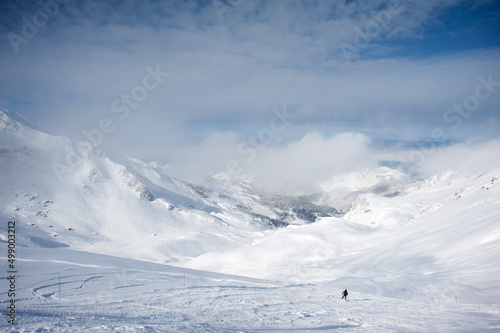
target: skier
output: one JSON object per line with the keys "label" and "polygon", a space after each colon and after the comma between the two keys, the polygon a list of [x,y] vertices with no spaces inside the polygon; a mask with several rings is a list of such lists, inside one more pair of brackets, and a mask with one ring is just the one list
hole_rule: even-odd
{"label": "skier", "polygon": [[348,292],[346,288],[342,293],[342,299],[345,299],[347,301]]}

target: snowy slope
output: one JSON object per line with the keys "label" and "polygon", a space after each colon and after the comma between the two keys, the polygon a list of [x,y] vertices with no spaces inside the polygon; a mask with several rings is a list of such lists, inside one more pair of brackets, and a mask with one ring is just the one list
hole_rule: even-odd
{"label": "snowy slope", "polygon": [[[0,256],[7,263],[7,221],[16,221],[16,297],[18,326],[14,329],[2,319],[0,328],[16,331],[138,331],[198,332],[325,331],[371,332],[418,331],[460,332],[495,331],[500,330],[500,210],[500,167],[475,173],[459,169],[450,170],[423,181],[410,180],[401,171],[385,168],[346,175],[326,182],[322,193],[301,198],[270,195],[257,190],[249,183],[234,183],[220,178],[195,185],[169,176],[168,167],[122,157],[86,143],[46,134],[43,128],[18,115],[0,110],[0,238],[3,249]],[[0,281],[0,299],[4,319],[8,302],[9,275],[4,267]],[[336,214],[336,206],[325,207],[310,202],[328,204],[343,203],[345,215]],[[350,302],[340,301],[340,291],[349,288]]]}
{"label": "snowy slope", "polygon": [[[500,297],[500,210],[500,168],[479,175],[462,175],[460,171],[444,173],[408,188],[405,194],[389,198],[371,193],[358,196],[349,212],[341,218],[323,218],[313,225],[293,226],[276,232],[265,239],[229,252],[217,253],[208,253],[186,263],[187,267],[259,277],[278,278],[289,278],[294,282],[315,282],[327,279],[343,279],[347,276],[356,277],[361,289],[369,291],[376,279],[405,286],[416,284],[424,298],[437,291],[439,296],[448,297],[460,296],[468,301],[495,303]],[[272,256],[264,255],[273,252]]]}
{"label": "snowy slope", "polygon": [[[151,263],[68,250],[43,249],[38,251],[27,249],[20,254],[31,259],[19,261],[19,270],[26,272],[19,281],[18,316],[18,327],[10,329],[5,322],[0,322],[0,328],[7,331],[100,332],[314,332],[495,332],[500,328],[499,306],[474,303],[470,304],[449,300],[428,301],[414,298],[411,285],[405,292],[400,284],[385,283],[387,289],[393,289],[392,296],[350,288],[347,302],[340,300],[340,290],[352,285],[350,279],[320,282],[313,284],[286,284],[263,279],[254,279],[179,268]],[[2,294],[2,308],[6,305]]]}
{"label": "snowy slope", "polygon": [[[87,143],[49,135],[32,127],[41,128],[16,114],[3,110],[0,114],[0,136],[2,144],[0,148],[0,162],[2,187],[0,191],[0,213],[3,219],[15,218],[23,232],[17,241],[19,246],[50,247],[70,247],[82,250],[158,262],[170,262],[193,257],[215,250],[229,250],[244,243],[249,243],[271,231],[276,226],[314,222],[316,211],[324,215],[335,215],[335,209],[303,202],[299,206],[296,200],[263,195],[246,183],[233,183],[223,180],[214,180],[205,184],[191,184],[168,175],[168,167],[126,158],[116,154],[108,153]],[[1,225],[2,236],[5,240],[5,226]]]}
{"label": "snowy slope", "polygon": [[[48,135],[31,127],[17,115],[4,110],[0,112],[0,119],[2,186],[0,193],[1,212],[3,219],[14,218],[19,219],[19,227],[26,230],[18,241],[20,245],[45,247],[66,246],[91,251],[163,262],[192,257],[217,249],[230,249],[236,244],[248,242],[271,229],[269,224],[305,223],[290,205],[276,210],[263,203],[260,196],[255,194],[249,185],[218,181],[204,185],[192,184],[168,176],[168,168],[154,163],[148,164],[104,151],[85,142],[72,141],[66,138]],[[310,209],[325,209],[309,204]]]}
{"label": "snowy slope", "polygon": [[[189,237],[177,235],[178,231],[196,229],[202,238],[205,225],[221,226],[225,223],[208,212],[216,207],[208,209],[186,185],[173,179],[156,173],[150,168],[152,182],[137,172],[143,165],[130,161],[125,164],[116,163],[119,158],[109,156],[101,150],[83,142],[74,142],[62,137],[53,137],[27,127],[7,117],[2,114],[2,185],[1,201],[3,218],[17,218],[21,227],[32,226],[18,241],[19,245],[44,246],[45,239],[50,239],[54,244],[69,245],[75,248],[94,248],[98,251],[109,241],[128,245],[140,243],[151,245],[145,250],[131,248],[127,255],[132,253],[152,259],[159,255],[157,249],[161,249],[163,240],[168,239],[172,249],[163,252],[182,256],[198,254],[199,249],[192,249],[191,253],[175,251],[175,241],[190,242]],[[81,157],[81,162],[72,165],[67,161],[75,155]],[[249,227],[245,220],[237,226],[239,231]],[[189,246],[181,246],[184,250]]]}

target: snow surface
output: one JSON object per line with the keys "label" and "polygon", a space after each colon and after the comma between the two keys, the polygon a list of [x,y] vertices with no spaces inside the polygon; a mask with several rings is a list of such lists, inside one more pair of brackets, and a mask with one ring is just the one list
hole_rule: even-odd
{"label": "snow surface", "polygon": [[[0,274],[1,330],[17,332],[47,331],[64,332],[291,332],[295,331],[388,332],[500,332],[500,167],[474,174],[461,169],[450,170],[423,181],[410,180],[398,170],[383,168],[337,178],[337,184],[326,181],[321,197],[289,198],[262,194],[246,182],[236,183],[219,178],[200,184],[192,184],[169,176],[167,166],[122,157],[81,142],[46,134],[40,128],[16,114],[0,109],[0,232],[2,267]],[[8,325],[7,223],[16,220],[16,294],[17,326]],[[348,204],[343,216],[315,203],[325,204],[332,197]],[[67,166],[69,157],[76,153],[81,159],[60,175],[54,169],[54,162]],[[349,290],[348,302],[339,299],[345,287]],[[312,223],[304,218],[325,213]]]}

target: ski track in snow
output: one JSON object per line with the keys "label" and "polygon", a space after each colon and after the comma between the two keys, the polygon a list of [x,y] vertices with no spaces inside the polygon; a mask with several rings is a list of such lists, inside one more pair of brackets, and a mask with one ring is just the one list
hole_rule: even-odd
{"label": "ski track in snow", "polygon": [[[16,328],[8,327],[5,321],[0,324],[0,329],[15,332],[51,331],[58,332],[105,332],[109,331],[128,332],[296,332],[336,331],[343,332],[494,332],[500,330],[500,308],[494,305],[476,305],[435,299],[417,300],[411,297],[389,297],[350,290],[347,302],[341,299],[340,293],[344,282],[326,281],[315,284],[287,284],[266,280],[247,281],[244,277],[229,276],[200,272],[195,275],[187,274],[184,281],[184,274],[170,273],[161,265],[151,265],[147,270],[110,267],[91,268],[82,266],[63,267],[42,263],[44,267],[41,274],[25,274],[19,280],[17,307],[18,324]],[[61,294],[59,294],[59,275],[61,279]],[[7,303],[2,300],[2,309]]]}

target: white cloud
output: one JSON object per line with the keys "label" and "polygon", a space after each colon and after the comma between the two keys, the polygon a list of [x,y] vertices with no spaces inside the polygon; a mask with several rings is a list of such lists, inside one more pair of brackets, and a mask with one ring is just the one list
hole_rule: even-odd
{"label": "white cloud", "polygon": [[[437,126],[444,126],[442,117],[446,109],[473,93],[479,75],[491,75],[500,82],[500,50],[481,50],[421,59],[396,58],[369,60],[369,55],[380,49],[382,41],[415,38],[445,9],[456,5],[460,1],[400,1],[405,10],[392,17],[390,22],[363,52],[367,55],[354,63],[347,62],[339,52],[338,43],[354,41],[356,27],[362,28],[380,12],[387,9],[388,0],[351,2],[339,1],[243,1],[220,20],[212,5],[199,6],[197,1],[155,3],[126,1],[118,8],[104,2],[90,1],[68,3],[53,20],[16,55],[5,38],[1,43],[0,84],[4,106],[25,113],[46,124],[55,126],[63,134],[79,137],[81,130],[94,128],[103,117],[110,117],[116,122],[116,130],[105,139],[103,144],[125,153],[135,154],[142,151],[161,151],[172,154],[179,148],[199,141],[213,133],[230,129],[244,137],[247,132],[254,133],[268,123],[270,109],[286,105],[290,107],[311,106],[308,113],[301,113],[284,135],[296,139],[311,131],[326,133],[348,131],[402,131],[429,132]],[[172,75],[148,96],[126,121],[120,121],[110,111],[111,102],[141,82],[146,66],[157,65]],[[462,129],[480,127],[499,118],[496,106],[500,100],[500,93],[481,103],[481,109],[463,123]],[[39,9],[25,5],[18,17]],[[21,30],[18,21],[1,30]]]}
{"label": "white cloud", "polygon": [[330,138],[325,137],[318,133],[309,133],[301,139],[290,142],[282,147],[273,147],[265,150],[252,162],[248,164],[248,172],[258,186],[275,191],[284,192],[311,192],[317,190],[324,181],[336,175],[358,170],[375,167],[376,161],[373,154],[369,149],[369,138],[361,134],[351,133],[343,133]]}
{"label": "white cloud", "polygon": [[175,160],[184,162],[179,164],[173,163],[170,169],[175,175],[196,182],[209,176],[222,173],[234,180],[245,178],[261,189],[276,193],[296,194],[301,193],[314,193],[320,191],[321,187],[336,177],[357,172],[365,173],[369,170],[373,171],[388,162],[400,163],[405,171],[412,170],[420,178],[426,178],[448,170],[457,170],[467,173],[481,173],[500,166],[500,139],[473,141],[440,147],[431,141],[417,149],[397,146],[391,148],[374,145],[370,138],[360,133],[343,133],[328,137],[316,132],[310,132],[303,137],[286,143],[265,145],[257,139],[241,139],[233,132],[213,133],[198,146],[189,149]]}
{"label": "white cloud", "polygon": [[170,170],[180,177],[195,180],[212,175],[223,173],[231,175],[233,179],[245,178],[250,180],[257,186],[273,192],[311,192],[317,190],[325,180],[337,175],[353,171],[376,167],[377,163],[375,152],[369,150],[370,139],[362,134],[352,133],[344,133],[328,138],[318,133],[312,132],[297,140],[290,141],[285,144],[274,144],[266,145],[257,139],[239,139],[234,132],[214,133],[206,138],[200,145],[185,152],[182,157],[183,163],[178,165],[174,163]]}
{"label": "white cloud", "polygon": [[440,148],[422,150],[423,154],[419,156],[424,157],[418,160],[417,171],[424,177],[429,177],[447,170],[457,170],[468,173],[478,173],[485,172],[500,166],[500,138],[489,140],[475,140],[446,147]]}

